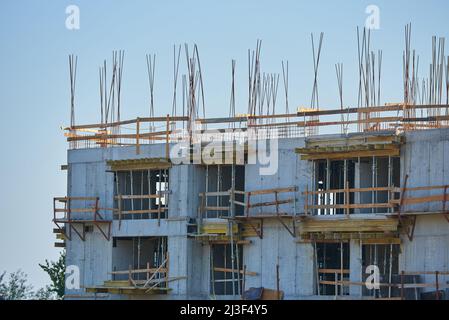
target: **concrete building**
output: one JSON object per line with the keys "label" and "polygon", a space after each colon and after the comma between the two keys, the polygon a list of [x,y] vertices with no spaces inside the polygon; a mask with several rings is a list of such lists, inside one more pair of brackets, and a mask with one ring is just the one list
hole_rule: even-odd
{"label": "concrete building", "polygon": [[[233,143],[208,149],[206,142],[199,143],[200,151],[209,150],[216,161],[230,158],[230,162],[218,164],[189,158],[189,163],[180,163],[181,153],[191,155],[195,151],[190,134],[186,144],[181,147],[167,119],[167,129],[157,141],[152,134],[140,132],[144,119],[135,119],[136,131],[132,136],[97,132],[93,135],[71,135],[66,168],[68,180],[67,196],[55,199],[54,221],[58,227],[54,230],[63,241],[56,244],[67,249],[66,265],[79,268],[80,288],[66,289],[66,299],[238,299],[251,288],[262,288],[266,298],[301,299],[409,299],[446,299],[449,277],[449,214],[447,209],[449,172],[449,128],[418,130],[371,131],[307,136],[286,126],[277,128],[278,136],[270,138],[267,150],[275,170],[266,174],[267,162],[260,161],[261,143],[255,149],[247,129],[243,140],[228,138]],[[369,289],[372,282],[380,282],[380,287]],[[262,290],[253,289],[253,293],[261,294]],[[80,126],[69,131],[82,130]]]}

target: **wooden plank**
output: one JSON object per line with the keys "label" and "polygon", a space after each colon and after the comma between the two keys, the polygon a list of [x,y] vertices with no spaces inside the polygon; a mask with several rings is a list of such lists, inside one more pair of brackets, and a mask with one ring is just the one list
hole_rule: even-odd
{"label": "wooden plank", "polygon": [[159,195],[155,194],[151,194],[147,195],[123,195],[113,197],[117,200],[120,198],[124,200],[131,199],[155,199],[159,198]]}
{"label": "wooden plank", "polygon": [[[435,275],[436,272],[434,271],[404,271],[404,275]],[[441,275],[449,275],[449,271],[438,271],[438,274]]]}
{"label": "wooden plank", "polygon": [[314,209],[343,209],[348,208],[352,209],[369,208],[390,208],[395,207],[390,203],[370,203],[368,204],[346,204],[322,205],[309,205],[309,208]]}
{"label": "wooden plank", "polygon": [[250,204],[250,206],[251,208],[269,206],[279,205],[284,204],[291,203],[295,200],[292,198],[288,198],[290,199],[274,201],[266,202],[254,203]]}
{"label": "wooden plank", "polygon": [[94,212],[97,210],[94,208],[73,208],[69,209],[58,208],[54,209],[54,212],[63,212],[80,213]]}
{"label": "wooden plank", "polygon": [[[231,272],[237,273],[244,274],[244,271],[242,270],[233,269],[227,268],[214,267],[214,271],[220,272],[233,273]],[[245,270],[245,275],[253,276],[257,276],[258,274],[257,272],[246,271]]]}
{"label": "wooden plank", "polygon": [[207,211],[225,211],[229,210],[229,206],[221,206],[215,207],[211,206],[207,206],[203,208]]}
{"label": "wooden plank", "polygon": [[[149,209],[145,210],[141,210],[125,211],[121,211],[121,214],[142,214],[153,213],[157,213],[160,211],[157,209]],[[169,209],[166,207],[161,207],[160,210],[163,211],[165,211]],[[116,209],[114,210],[118,212],[118,209]]]}
{"label": "wooden plank", "polygon": [[349,274],[350,272],[350,270],[348,269],[342,269],[344,270],[338,269],[318,269],[319,274],[320,273],[329,274],[333,274],[338,273],[338,274],[342,273],[345,274]]}
{"label": "wooden plank", "polygon": [[261,300],[282,300],[284,297],[284,292],[266,288],[263,288],[263,290]]}
{"label": "wooden plank", "polygon": [[336,220],[332,219],[320,220],[316,220],[308,219],[299,224],[300,233],[327,232],[397,232],[398,220],[396,219],[348,219]]}
{"label": "wooden plank", "polygon": [[[405,191],[419,191],[428,190],[443,189],[449,186],[445,185],[441,185],[439,186],[433,186],[415,187],[406,188],[405,187]],[[397,193],[398,192],[402,192],[400,191],[404,190],[403,188],[396,188]]]}
{"label": "wooden plank", "polygon": [[363,239],[363,244],[401,244],[402,242],[400,238],[374,238],[370,239]]}
{"label": "wooden plank", "polygon": [[235,202],[233,203],[244,207],[246,206],[246,203],[234,200],[233,202]]}
{"label": "wooden plank", "polygon": [[392,191],[396,188],[388,187],[374,187],[372,188],[362,188],[342,189],[336,189],[324,190],[316,191],[302,192],[303,195],[310,194],[321,194],[340,193],[344,193],[348,191],[351,193],[358,192],[382,191]]}
{"label": "wooden plank", "polygon": [[230,192],[228,191],[221,191],[217,192],[207,192],[201,193],[198,195],[203,196],[209,196],[207,197],[214,196],[229,196],[230,194]]}
{"label": "wooden plank", "polygon": [[251,195],[257,195],[270,194],[276,192],[281,193],[290,192],[294,192],[296,191],[296,187],[290,187],[286,188],[281,188],[267,189],[263,190],[251,191]]}
{"label": "wooden plank", "polygon": [[55,202],[56,201],[59,201],[64,202],[68,200],[75,201],[96,201],[97,199],[97,197],[54,197]]}
{"label": "wooden plank", "polygon": [[325,153],[305,155],[301,155],[301,160],[310,160],[331,159],[344,159],[362,157],[366,157],[379,156],[377,157],[386,156],[400,156],[400,149],[393,149],[391,150],[371,150],[363,151],[347,152]]}
{"label": "wooden plank", "polygon": [[[432,196],[423,197],[409,198],[405,198],[402,200],[402,204],[405,205],[415,204],[431,202],[442,202],[444,199],[444,195],[436,195]],[[390,201],[393,203],[399,203],[399,200],[397,199],[393,200]]]}
{"label": "wooden plank", "polygon": [[129,270],[113,271],[108,273],[111,274],[116,274],[114,275],[121,274],[127,274],[132,273],[130,274],[148,273],[152,273],[156,272],[157,269],[158,271],[158,272],[163,273],[167,272],[167,269],[165,268],[158,269],[159,268],[149,268],[145,269],[139,269]]}

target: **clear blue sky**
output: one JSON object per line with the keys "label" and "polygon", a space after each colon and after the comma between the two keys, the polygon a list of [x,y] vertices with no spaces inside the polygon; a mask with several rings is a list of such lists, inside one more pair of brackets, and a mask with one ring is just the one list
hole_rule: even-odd
{"label": "clear blue sky", "polygon": [[[237,59],[237,112],[245,112],[247,97],[247,48],[254,48],[258,38],[263,39],[261,63],[264,72],[281,72],[280,61],[288,59],[290,66],[290,107],[309,104],[311,93],[313,72],[310,33],[325,33],[319,76],[320,103],[322,108],[334,108],[338,106],[337,90],[334,63],[344,62],[344,92],[346,104],[355,105],[357,94],[357,65],[356,26],[363,26],[366,18],[365,8],[371,3],[380,7],[380,30],[373,32],[373,49],[383,49],[383,101],[400,101],[402,96],[402,51],[404,47],[404,24],[412,22],[412,45],[421,56],[421,62],[427,72],[431,48],[431,35],[449,36],[449,2],[444,0],[422,1],[399,0],[391,1],[297,1],[265,1],[257,0],[223,1],[53,1],[4,1],[0,5],[0,110],[1,114],[0,201],[0,270],[13,271],[22,267],[37,288],[49,281],[37,265],[46,258],[55,259],[59,251],[53,245],[52,222],[52,197],[66,195],[66,173],[58,168],[66,162],[66,142],[59,127],[69,124],[69,84],[67,55],[73,53],[78,55],[78,75],[76,105],[76,123],[99,122],[98,67],[106,57],[110,62],[112,49],[125,49],[125,57],[122,96],[122,119],[147,115],[148,98],[145,53],[156,53],[155,106],[157,114],[166,114],[171,109],[173,44],[198,43],[205,85],[208,116],[223,116],[228,114],[231,59]],[[65,28],[65,8],[72,3],[80,7],[80,30],[72,31]],[[282,107],[283,101],[280,86],[277,106]],[[185,62],[182,58],[180,74],[186,73]]]}

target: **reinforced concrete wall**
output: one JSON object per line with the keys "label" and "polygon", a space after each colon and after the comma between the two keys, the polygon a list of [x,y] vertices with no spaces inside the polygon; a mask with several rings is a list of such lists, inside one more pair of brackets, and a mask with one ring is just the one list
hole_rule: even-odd
{"label": "reinforced concrete wall", "polygon": [[[119,228],[118,221],[113,221],[111,237],[167,236],[170,259],[170,277],[187,277],[181,280],[170,282],[171,291],[168,295],[148,296],[156,299],[197,298],[206,299],[210,297],[210,246],[187,236],[187,227],[190,218],[196,218],[199,202],[198,193],[205,191],[205,168],[198,165],[174,165],[170,170],[169,218],[161,220],[159,226],[156,220],[122,220]],[[247,238],[252,242],[243,246],[243,262],[249,271],[257,272],[257,276],[246,276],[246,288],[257,287],[276,288],[276,263],[280,266],[280,289],[284,291],[286,299],[330,298],[316,296],[314,253],[313,244],[296,241],[276,219],[265,219],[262,240],[257,237]],[[101,207],[112,208],[114,192],[113,173],[107,171],[106,161],[165,156],[165,144],[141,145],[141,154],[136,156],[135,147],[122,147],[70,150],[68,154],[68,196],[99,196]],[[449,129],[439,129],[409,132],[405,133],[406,143],[401,150],[401,185],[408,173],[407,187],[440,185],[449,184]],[[442,215],[433,214],[418,216],[413,241],[403,235],[399,260],[400,270],[419,271],[449,271],[449,224]],[[260,175],[261,164],[246,164],[245,169],[245,191],[297,186],[296,204],[285,204],[280,207],[281,211],[290,214],[302,214],[304,210],[304,197],[302,193],[310,185],[312,170],[311,162],[300,160],[294,149],[305,146],[304,139],[280,139],[278,147],[278,170],[272,175]],[[75,265],[80,268],[81,288],[66,290],[67,295],[84,295],[84,287],[102,285],[105,280],[111,279],[112,263],[112,240],[108,242],[95,227],[92,232],[86,233],[86,241],[82,241],[74,234],[71,241],[66,241],[67,255],[67,265]],[[350,240],[350,281],[362,281],[360,240]],[[441,203],[415,205],[414,210],[433,211],[441,210]],[[350,287],[350,295],[359,298],[362,292],[359,287]],[[262,210],[255,209],[252,214],[275,214],[267,208]],[[434,195],[438,191],[421,191],[416,196]],[[264,195],[254,201],[274,201],[269,195]],[[105,298],[135,298],[137,297],[106,295]],[[290,198],[291,194],[280,194],[279,199]],[[448,279],[442,277],[442,283]]]}

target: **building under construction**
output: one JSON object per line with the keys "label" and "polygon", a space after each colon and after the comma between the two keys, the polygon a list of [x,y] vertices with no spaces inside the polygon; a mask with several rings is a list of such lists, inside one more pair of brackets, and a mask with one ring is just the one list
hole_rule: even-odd
{"label": "building under construction", "polygon": [[[120,120],[120,92],[124,57],[122,51],[113,54],[111,79],[108,84],[105,62],[100,69],[101,122],[82,126],[74,123],[76,57],[70,56],[72,122],[65,134],[69,143],[67,164],[61,167],[67,171],[67,195],[54,198],[54,231],[61,240],[54,245],[67,249],[66,264],[80,269],[80,289],[66,289],[66,299],[408,299],[448,299],[449,289],[449,124],[449,61],[444,54],[444,39],[433,39],[430,73],[426,79],[419,77],[417,56],[410,46],[410,25],[405,30],[403,102],[380,104],[382,53],[370,50],[369,31],[358,32],[359,54],[359,102],[357,107],[345,107],[343,99],[343,64],[336,64],[337,82],[340,94],[340,105],[334,109],[319,107],[317,77],[323,34],[316,49],[312,38],[315,75],[310,106],[288,111],[288,63],[282,63],[282,76],[261,73],[259,41],[255,50],[248,52],[248,112],[236,115],[234,88],[235,61],[232,62],[232,82],[229,115],[223,118],[206,118],[201,70],[198,49],[185,47],[187,70],[176,98],[181,47],[174,49],[174,96],[171,111],[155,117],[153,105],[154,56],[147,55],[150,96],[150,116],[128,120]],[[285,90],[285,111],[275,110],[279,79]],[[378,275],[375,288],[367,286],[373,273]],[[182,111],[176,109],[176,101],[182,97]],[[274,164],[275,169],[265,174],[264,169]],[[260,159],[261,151],[272,163]]]}

